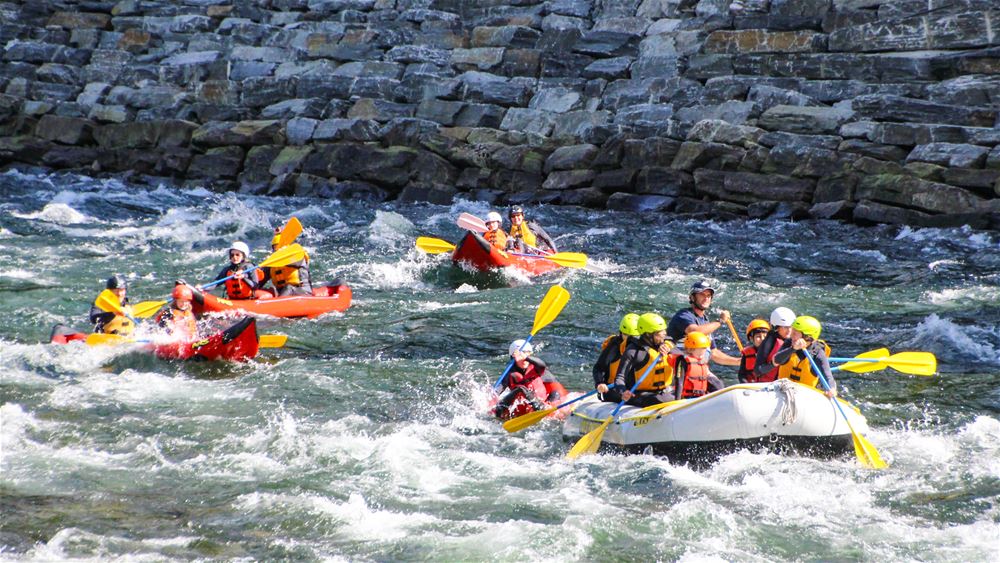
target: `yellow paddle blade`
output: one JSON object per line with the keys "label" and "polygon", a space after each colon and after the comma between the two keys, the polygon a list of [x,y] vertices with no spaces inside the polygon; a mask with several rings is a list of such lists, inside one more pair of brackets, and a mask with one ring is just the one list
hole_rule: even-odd
{"label": "yellow paddle blade", "polygon": [[557,410],[556,406],[545,410],[536,411],[505,421],[502,428],[511,433],[517,432],[534,425],[542,420],[547,416]]}
{"label": "yellow paddle blade", "polygon": [[284,346],[287,341],[288,337],[287,335],[279,335],[276,334],[272,335],[259,335],[259,348],[279,348]]}
{"label": "yellow paddle blade", "polygon": [[[883,361],[875,362],[864,361],[866,362],[848,362],[838,367],[843,371],[849,371],[855,373],[863,373],[880,370],[888,367]],[[880,348],[856,356],[857,359],[876,359],[881,360],[889,356],[890,352],[887,348]]]}
{"label": "yellow paddle blade", "polygon": [[293,243],[303,230],[300,222],[297,218],[293,216],[288,221],[281,231],[279,241],[279,247],[284,247]]}
{"label": "yellow paddle blade", "polygon": [[116,294],[109,289],[105,289],[100,293],[95,301],[97,307],[106,312],[111,312],[119,314],[123,314],[124,312],[120,301]]}
{"label": "yellow paddle blade", "polygon": [[587,257],[584,253],[570,252],[561,252],[555,254],[543,256],[547,259],[560,265],[571,268],[585,268],[587,264]]}
{"label": "yellow paddle blade", "polygon": [[556,284],[547,292],[535,314],[533,327],[530,334],[533,335],[553,321],[561,312],[570,298],[569,292],[560,286]]}
{"label": "yellow paddle blade", "polygon": [[890,367],[903,373],[915,375],[928,376],[932,376],[937,370],[937,359],[932,353],[926,352],[900,352],[888,357],[884,361]]}
{"label": "yellow paddle blade", "polygon": [[262,262],[258,264],[258,267],[280,267],[289,265],[289,264],[303,260],[305,256],[305,251],[299,244],[294,244],[278,250],[273,253],[266,259]]}
{"label": "yellow paddle blade", "polygon": [[855,453],[860,463],[866,467],[874,469],[883,469],[889,466],[883,461],[877,449],[863,436],[859,434],[851,428]]}
{"label": "yellow paddle blade", "polygon": [[604,433],[609,425],[612,421],[614,417],[608,417],[602,424],[592,431],[583,436],[566,455],[566,459],[576,459],[583,455],[596,453],[601,443]]}
{"label": "yellow paddle blade", "polygon": [[147,318],[153,315],[169,302],[166,301],[144,301],[133,306],[132,311],[133,316],[137,318]]}
{"label": "yellow paddle blade", "polygon": [[129,338],[114,334],[93,333],[88,335],[85,343],[89,346],[116,345],[132,342]]}
{"label": "yellow paddle blade", "polygon": [[426,237],[418,237],[416,241],[416,247],[421,250],[429,254],[437,254],[454,251],[456,247],[451,243],[438,238]]}

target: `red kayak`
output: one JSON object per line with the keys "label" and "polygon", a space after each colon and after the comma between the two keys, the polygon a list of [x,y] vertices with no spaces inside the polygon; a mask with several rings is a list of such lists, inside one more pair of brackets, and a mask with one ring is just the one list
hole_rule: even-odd
{"label": "red kayak", "polygon": [[[207,312],[225,313],[233,312],[280,317],[303,317],[314,318],[326,313],[345,310],[351,305],[352,291],[347,285],[313,286],[313,296],[306,295],[277,297],[265,290],[257,290],[258,299],[232,300],[216,297],[207,292],[197,292],[193,301],[195,315],[200,315]],[[199,299],[198,293],[204,298]]]}
{"label": "red kayak", "polygon": [[[557,381],[545,382],[536,379],[530,384],[536,397],[541,399],[546,408],[556,407],[564,402],[572,400],[580,395],[580,393],[568,393],[564,386]],[[494,396],[489,403],[489,411],[500,420],[509,420],[535,411],[533,405],[524,395],[520,387],[504,392],[519,394],[504,412],[497,413],[495,408],[501,397]],[[545,418],[563,419],[574,409],[568,408],[555,411]],[[552,394],[558,392],[557,396]]]}
{"label": "red kayak", "polygon": [[535,276],[562,268],[559,264],[541,257],[531,257],[508,253],[493,246],[480,235],[469,230],[454,251],[452,259],[456,264],[461,263],[467,264],[480,271],[485,271],[507,267],[513,267],[522,271],[529,276]]}
{"label": "red kayak", "polygon": [[[259,345],[256,327],[256,320],[252,317],[245,317],[235,324],[223,330],[218,331],[203,339],[190,339],[168,342],[135,341],[144,343],[142,349],[149,351],[161,359],[178,360],[217,360],[244,361],[254,358],[258,353]],[[55,325],[50,339],[51,343],[64,344],[74,341],[86,341],[88,334],[74,331],[63,325]]]}

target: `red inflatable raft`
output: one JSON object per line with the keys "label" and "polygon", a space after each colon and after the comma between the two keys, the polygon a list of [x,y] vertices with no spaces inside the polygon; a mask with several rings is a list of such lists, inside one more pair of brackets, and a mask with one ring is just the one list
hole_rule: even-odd
{"label": "red inflatable raft", "polygon": [[[145,342],[142,347],[161,359],[180,360],[216,360],[245,361],[253,358],[258,354],[259,346],[256,328],[256,320],[252,317],[245,317],[235,324],[223,330],[218,331],[204,339],[167,342]],[[63,325],[55,325],[49,341],[58,344],[65,344],[72,341],[86,341],[88,334],[74,331]]]}
{"label": "red inflatable raft", "polygon": [[467,264],[480,271],[485,271],[507,267],[515,267],[531,277],[562,268],[559,264],[540,257],[529,257],[508,253],[493,246],[479,234],[469,231],[455,249],[452,259],[456,264],[461,263]]}
{"label": "red inflatable raft", "polygon": [[[546,408],[556,407],[581,395],[579,393],[568,393],[564,386],[557,381],[543,382],[537,379],[531,383],[532,390],[537,398],[541,399]],[[501,412],[496,412],[496,406],[501,397],[494,396],[489,403],[489,411],[500,420],[509,420],[536,411],[531,402],[523,394],[520,387],[503,392],[518,394],[509,407]],[[546,417],[562,420],[574,409],[568,408],[555,411]],[[546,398],[552,397],[551,401]],[[557,395],[552,394],[557,391]]]}
{"label": "red inflatable raft", "polygon": [[[207,312],[225,313],[233,312],[280,317],[305,317],[314,318],[326,313],[345,310],[351,305],[352,293],[348,286],[339,283],[339,285],[317,286],[313,287],[313,296],[302,295],[298,296],[274,297],[270,292],[258,290],[258,299],[232,300],[216,297],[207,292],[197,292],[193,301],[194,309],[197,316]],[[198,294],[202,296],[200,300]]]}

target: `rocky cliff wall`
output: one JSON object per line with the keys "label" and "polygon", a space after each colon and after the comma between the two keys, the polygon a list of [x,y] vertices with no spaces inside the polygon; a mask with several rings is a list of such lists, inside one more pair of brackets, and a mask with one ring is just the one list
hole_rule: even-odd
{"label": "rocky cliff wall", "polygon": [[104,173],[127,171],[197,185],[262,193],[449,203],[456,196],[502,202],[546,202],[642,211],[834,218],[865,222],[1000,228],[1000,5],[994,0],[484,0],[30,0],[0,3],[0,161]]}

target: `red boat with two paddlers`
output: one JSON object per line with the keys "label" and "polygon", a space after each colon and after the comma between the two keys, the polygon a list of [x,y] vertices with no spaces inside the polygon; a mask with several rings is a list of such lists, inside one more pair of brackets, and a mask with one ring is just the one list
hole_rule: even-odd
{"label": "red boat with two paddlers", "polygon": [[514,267],[530,276],[535,276],[547,273],[562,268],[563,266],[541,255],[535,256],[530,256],[504,251],[492,245],[476,232],[468,231],[454,251],[451,259],[457,264],[466,264],[477,270],[486,271],[508,267]]}
{"label": "red boat with two paddlers", "polygon": [[195,314],[200,315],[206,313],[228,313],[233,312],[243,314],[265,315],[277,317],[303,317],[314,318],[330,312],[342,312],[350,306],[352,298],[352,291],[347,285],[336,284],[334,285],[314,286],[312,295],[277,296],[266,290],[256,290],[257,299],[233,300],[217,297],[209,293],[196,291],[193,303]]}

